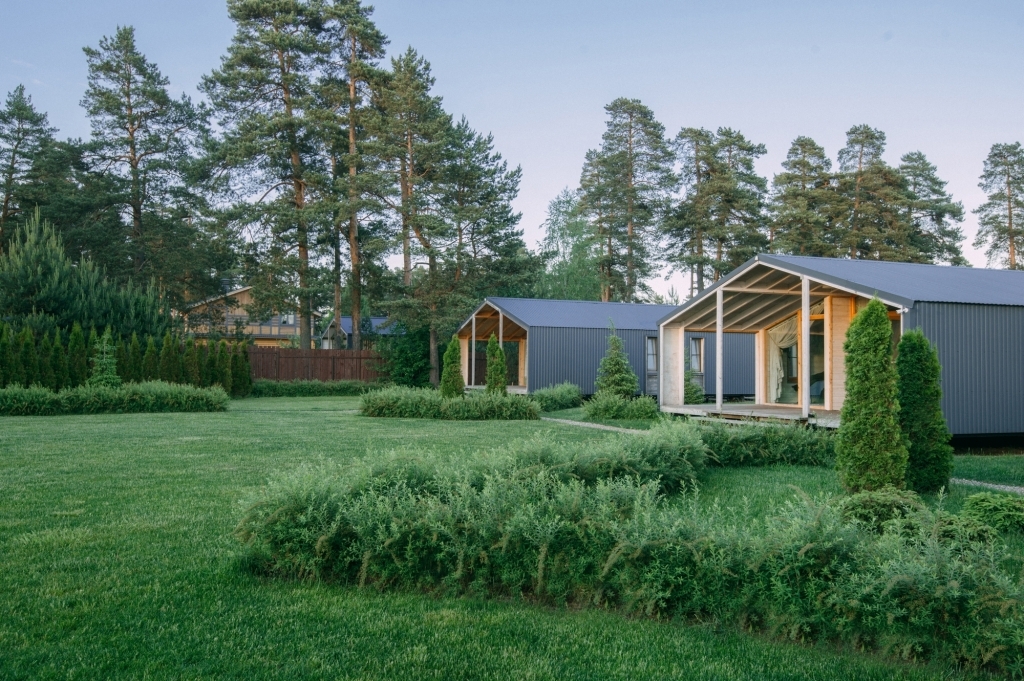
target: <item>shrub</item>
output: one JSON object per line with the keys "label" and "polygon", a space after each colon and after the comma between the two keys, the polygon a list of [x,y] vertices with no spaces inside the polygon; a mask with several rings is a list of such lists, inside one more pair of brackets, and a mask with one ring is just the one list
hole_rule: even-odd
{"label": "shrub", "polygon": [[835,436],[831,431],[792,425],[733,425],[702,423],[696,427],[708,450],[712,463],[725,467],[762,466],[781,464],[818,466],[833,466],[835,461]]}
{"label": "shrub", "polygon": [[217,363],[218,354],[217,349],[218,347],[216,342],[208,341],[204,347],[205,356],[203,375],[203,386],[211,386],[219,383]]}
{"label": "shrub", "polygon": [[180,379],[180,368],[181,364],[178,351],[178,343],[176,338],[172,337],[170,331],[167,331],[164,336],[159,357],[159,379],[168,383],[177,383]]}
{"label": "shrub", "polygon": [[377,384],[354,381],[330,381],[326,382],[314,380],[304,381],[275,381],[263,379],[259,379],[253,382],[250,396],[255,398],[270,397],[310,397],[333,396],[359,396],[371,390],[380,388]]}
{"label": "shrub", "polygon": [[103,385],[87,385],[69,389],[56,393],[41,387],[26,388],[9,387],[0,391],[0,416],[38,416],[72,414],[184,412],[207,412],[222,411],[227,407],[228,395],[220,388],[204,389],[158,382],[127,384],[116,388]]}
{"label": "shrub", "polygon": [[595,385],[598,393],[605,392],[620,396],[624,398],[630,398],[638,391],[639,381],[632,369],[623,348],[623,341],[615,333],[614,326],[611,326],[608,338],[608,350],[599,365],[597,381]]}
{"label": "shrub", "polygon": [[[248,546],[250,565],[268,574],[437,593],[512,596],[542,603],[612,608],[652,616],[728,622],[796,641],[846,643],[863,650],[885,651],[910,660],[936,661],[1008,675],[1024,654],[1024,591],[998,564],[1004,555],[995,545],[942,543],[939,514],[922,515],[917,533],[877,535],[845,522],[836,508],[808,498],[792,502],[768,519],[739,525],[699,511],[691,498],[668,506],[659,495],[657,484],[624,477],[587,483],[545,471],[525,475],[513,470],[485,475],[480,483],[470,474],[436,477],[427,490],[415,490],[403,478],[373,479],[358,484],[310,468],[274,480],[240,521],[235,535]],[[412,466],[404,472],[416,479]]]}
{"label": "shrub", "polygon": [[126,373],[126,382],[142,382],[144,373],[143,364],[143,356],[137,333],[133,332],[129,346],[128,353],[128,369]]}
{"label": "shrub", "polygon": [[540,389],[532,393],[531,397],[537,402],[542,412],[547,412],[573,408],[581,406],[583,402],[581,392],[579,387],[569,382],[565,382],[555,386]]}
{"label": "shrub", "polygon": [[615,393],[607,392],[599,392],[584,404],[584,412],[588,420],[649,420],[658,418],[660,412],[656,401],[651,396],[641,396],[634,399],[625,398]]}
{"label": "shrub", "polygon": [[183,382],[196,387],[201,387],[202,384],[199,349],[194,339],[190,338],[187,342],[184,357],[184,363]]}
{"label": "shrub", "polygon": [[115,350],[111,342],[111,337],[108,329],[101,338],[97,339],[92,362],[93,366],[91,375],[88,381],[89,386],[101,386],[114,389],[121,386],[122,382],[117,373]]}
{"label": "shrub", "polygon": [[28,387],[38,382],[38,356],[36,352],[36,345],[33,332],[30,327],[26,326],[23,329],[19,339],[19,346],[18,359],[15,368],[20,372],[18,376],[22,385]]}
{"label": "shrub", "polygon": [[987,492],[982,492],[968,497],[965,501],[961,511],[962,515],[986,524],[1000,531],[1013,531],[1024,532],[1024,498],[1017,496]]}
{"label": "shrub", "polygon": [[706,396],[702,387],[693,381],[693,375],[691,371],[685,372],[684,397],[684,404],[703,404],[706,400]]}
{"label": "shrub", "polygon": [[241,343],[235,343],[230,356],[231,382],[231,396],[238,398],[242,398],[247,397],[252,391],[251,370],[249,365],[247,348]]}
{"label": "shrub", "polygon": [[881,533],[885,524],[891,521],[903,519],[921,511],[924,507],[917,495],[911,491],[901,490],[891,487],[887,487],[877,490],[865,491],[842,498],[837,505],[844,521],[859,523],[877,533]]}
{"label": "shrub", "polygon": [[444,399],[438,391],[427,388],[410,388],[397,386],[372,391],[363,395],[360,406],[363,415],[374,417],[407,418],[422,418],[452,420],[534,420],[539,418],[539,408],[534,401],[525,396],[474,392],[464,397]]}
{"label": "shrub", "polygon": [[851,322],[844,345],[846,372],[846,397],[842,408],[836,446],[836,463],[842,485],[851,491],[878,489],[889,485],[903,487],[908,455],[899,424],[899,404],[897,400],[897,378],[891,349],[891,326],[886,309],[878,299],[874,299]]}
{"label": "shrub", "polygon": [[38,378],[38,383],[44,387],[51,390],[56,390],[56,377],[53,368],[53,347],[49,335],[47,331],[40,342],[38,350],[39,367]]}
{"label": "shrub", "polygon": [[487,345],[486,356],[486,392],[490,393],[505,394],[507,390],[507,365],[504,350],[495,335],[492,333]]}
{"label": "shrub", "polygon": [[465,391],[465,387],[462,374],[462,364],[459,339],[454,334],[443,355],[443,367],[440,385],[440,391],[443,398],[451,398],[461,396]]}
{"label": "shrub", "polygon": [[150,336],[147,339],[147,348],[143,358],[141,382],[150,382],[158,380],[160,372],[160,366],[159,355],[154,337]]}
{"label": "shrub", "polygon": [[11,373],[13,369],[12,340],[12,331],[6,323],[0,322],[0,388],[6,387],[10,379]]}
{"label": "shrub", "polygon": [[70,380],[67,354],[62,343],[60,331],[56,331],[51,356],[51,363],[54,376],[54,390],[59,391],[64,389],[70,387]]}
{"label": "shrub", "polygon": [[376,348],[381,353],[382,367],[390,382],[399,385],[413,387],[427,387],[430,382],[430,327],[411,329],[400,323],[393,325],[393,332],[389,335],[381,336],[377,339]]}
{"label": "shrub", "polygon": [[[215,373],[211,380],[211,384],[219,384],[224,390],[230,394],[231,390],[231,381],[232,377],[231,372],[229,347],[225,340],[221,340],[216,347],[216,358]],[[215,351],[212,347],[211,353]]]}
{"label": "shrub", "polygon": [[901,428],[909,443],[906,482],[908,487],[920,492],[935,492],[948,485],[953,469],[953,449],[949,443],[951,436],[941,409],[940,365],[937,352],[921,331],[915,329],[904,334],[899,343],[896,364],[898,376],[898,396]]}

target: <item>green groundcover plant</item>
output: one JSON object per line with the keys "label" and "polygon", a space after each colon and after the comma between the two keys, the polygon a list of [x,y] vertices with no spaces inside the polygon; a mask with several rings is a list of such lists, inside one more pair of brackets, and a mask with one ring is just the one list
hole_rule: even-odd
{"label": "green groundcover plant", "polygon": [[587,419],[595,421],[606,420],[652,420],[659,417],[660,411],[656,401],[651,396],[642,396],[634,398],[628,398],[611,391],[600,391],[583,405],[584,413]]}
{"label": "green groundcover plant", "polygon": [[538,404],[542,412],[549,412],[578,407],[583,404],[582,394],[579,387],[569,382],[564,383],[534,391],[531,396]]}
{"label": "green groundcover plant", "polygon": [[1001,531],[1009,531],[1024,532],[1024,497],[988,492],[984,492],[972,495],[965,500],[962,509],[962,514],[975,519]]}
{"label": "green groundcover plant", "polygon": [[831,431],[790,425],[731,425],[706,423],[695,426],[708,449],[710,464],[724,467],[757,466],[784,464],[818,466],[833,466],[835,459],[835,436]]}
{"label": "green groundcover plant", "polygon": [[270,397],[316,397],[329,396],[333,397],[350,396],[359,396],[371,390],[380,389],[378,384],[351,380],[333,381],[302,380],[298,381],[278,381],[259,379],[252,383],[252,389],[250,396],[255,398]]}
{"label": "green groundcover plant", "polygon": [[692,493],[667,502],[659,482],[644,475],[616,475],[610,470],[591,479],[566,474],[567,468],[505,454],[504,465],[449,467],[440,474],[398,466],[356,473],[307,468],[274,479],[252,504],[235,531],[247,548],[245,564],[261,574],[435,593],[522,598],[541,603],[614,609],[646,616],[726,623],[804,643],[837,643],[917,661],[935,661],[1009,675],[1024,662],[1024,591],[1001,567],[1005,549],[988,537],[941,530],[948,525],[942,513],[918,508],[908,522],[875,531],[845,517],[835,502],[799,495],[766,518],[739,522],[724,512],[700,506]]}
{"label": "green groundcover plant", "polygon": [[539,418],[540,410],[536,402],[526,396],[474,391],[464,397],[444,398],[439,391],[428,388],[413,388],[395,386],[369,392],[361,396],[360,411],[364,416],[399,418],[421,418],[451,420],[534,420]]}
{"label": "green groundcover plant", "polygon": [[230,398],[221,387],[203,388],[177,384],[169,384],[157,381],[111,387],[100,385],[87,385],[56,392],[40,387],[25,388],[16,386],[0,390],[0,416],[46,416],[70,414],[193,412],[209,412],[224,411]]}

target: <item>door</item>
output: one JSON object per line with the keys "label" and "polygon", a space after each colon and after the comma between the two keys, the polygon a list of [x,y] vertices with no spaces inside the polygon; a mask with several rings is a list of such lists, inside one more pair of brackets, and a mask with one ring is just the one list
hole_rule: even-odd
{"label": "door", "polygon": [[658,371],[658,337],[648,337],[646,340],[646,388],[645,393],[649,395],[657,395],[659,390]]}

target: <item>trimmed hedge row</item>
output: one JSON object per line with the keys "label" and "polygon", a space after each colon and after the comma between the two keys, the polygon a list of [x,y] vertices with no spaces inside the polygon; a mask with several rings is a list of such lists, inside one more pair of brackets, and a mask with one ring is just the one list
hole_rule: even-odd
{"label": "trimmed hedge row", "polygon": [[582,394],[579,387],[569,382],[534,391],[531,396],[538,404],[542,412],[549,412],[578,407],[583,404]]}
{"label": "trimmed hedge row", "polygon": [[641,396],[633,398],[625,398],[618,394],[606,391],[600,391],[583,405],[585,417],[590,420],[652,420],[660,417],[660,411],[656,400],[649,396]]}
{"label": "trimmed hedge row", "polygon": [[695,426],[707,447],[711,465],[726,467],[762,466],[778,464],[786,464],[831,467],[835,461],[835,435],[831,431],[792,425],[730,425],[702,423]]}
{"label": "trimmed hedge row", "polygon": [[365,416],[395,418],[420,418],[452,420],[538,420],[540,411],[537,403],[525,396],[492,393],[470,392],[467,396],[449,399],[443,398],[439,392],[430,388],[412,388],[395,386],[373,391],[363,394],[360,406],[361,413]]}
{"label": "trimmed hedge row", "polygon": [[359,396],[371,390],[378,389],[379,385],[360,381],[346,380],[325,382],[316,380],[278,381],[263,379],[258,379],[253,384],[250,397],[309,397],[332,396]]}
{"label": "trimmed hedge row", "polygon": [[1005,555],[997,544],[970,541],[936,531],[937,516],[922,508],[900,532],[878,534],[856,522],[846,522],[834,504],[803,497],[766,520],[736,523],[698,506],[694,498],[667,504],[658,492],[658,483],[629,477],[596,480],[564,479],[547,469],[529,473],[514,469],[489,473],[479,482],[472,473],[432,477],[429,489],[415,488],[401,479],[380,479],[357,485],[309,469],[275,481],[239,523],[235,535],[248,546],[247,564],[264,574],[442,593],[524,598],[544,603],[613,608],[650,616],[729,623],[800,642],[837,642],[917,661],[932,661],[1008,674],[1024,659],[1024,590],[999,566]]}
{"label": "trimmed hedge row", "polygon": [[70,414],[191,412],[209,412],[224,411],[229,401],[227,393],[221,387],[203,388],[157,381],[153,382],[126,384],[118,388],[85,385],[56,393],[44,387],[10,387],[0,390],[0,416],[46,416]]}

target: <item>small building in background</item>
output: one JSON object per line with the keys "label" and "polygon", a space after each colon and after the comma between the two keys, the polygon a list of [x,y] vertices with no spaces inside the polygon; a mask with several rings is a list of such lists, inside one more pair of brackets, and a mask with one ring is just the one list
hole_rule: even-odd
{"label": "small building in background", "polygon": [[[903,332],[917,328],[936,346],[942,368],[943,412],[953,435],[1024,435],[1024,272],[889,262],[761,254],[752,259],[660,320],[660,335],[662,349],[660,401],[664,411],[697,415],[804,419],[836,427],[846,393],[844,340],[852,319],[874,296],[886,305],[892,325],[894,350]],[[717,332],[727,341],[735,334],[755,334],[754,399],[750,405],[725,404],[717,399],[713,408],[683,404],[683,374],[690,359],[692,337]],[[721,362],[712,359],[704,368],[706,386],[729,381],[731,356],[726,351]]]}
{"label": "small building in background", "polygon": [[[325,349],[352,349],[352,316],[341,316],[342,336],[339,340],[337,333],[337,323],[332,319],[320,336],[320,348]],[[391,335],[393,331],[393,326],[387,324],[388,317],[369,317],[371,334],[367,335],[364,329],[362,349],[372,349],[372,342],[369,338],[374,335]],[[364,328],[367,320],[364,316]]]}
{"label": "small building in background", "polygon": [[[670,305],[638,304],[490,297],[459,327],[464,380],[467,386],[483,386],[486,382],[486,344],[492,333],[504,342],[509,370],[509,389],[518,392],[529,392],[566,382],[576,384],[585,395],[594,394],[600,360],[606,355],[611,325],[622,340],[630,364],[640,380],[639,394],[657,395],[659,387],[659,353],[658,321],[677,307]],[[726,352],[730,357],[728,390],[735,390],[737,395],[753,394],[753,336],[746,334],[727,343]],[[707,334],[694,335],[693,351],[702,365],[714,361],[714,342],[707,343]]]}
{"label": "small building in background", "polygon": [[[230,336],[239,332],[252,339],[254,344],[261,347],[288,347],[297,343],[300,333],[298,314],[287,312],[273,315],[269,319],[258,321],[250,318],[245,308],[253,303],[252,287],[241,287],[221,295],[204,300],[191,306],[182,314],[186,332],[203,339],[214,333],[223,336]],[[310,325],[315,330],[315,321],[323,316],[314,311]]]}

